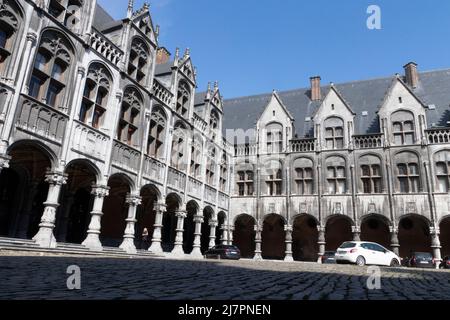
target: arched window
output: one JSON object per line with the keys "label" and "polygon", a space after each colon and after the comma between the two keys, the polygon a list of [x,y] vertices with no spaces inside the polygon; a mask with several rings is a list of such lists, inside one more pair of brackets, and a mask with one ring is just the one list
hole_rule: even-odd
{"label": "arched window", "polygon": [[223,152],[222,159],[220,165],[220,179],[219,186],[221,191],[224,192],[226,191],[227,180],[228,170],[228,164],[227,157],[225,152]]}
{"label": "arched window", "polygon": [[155,107],[151,115],[149,136],[147,143],[147,153],[152,157],[156,158],[160,158],[163,156],[165,136],[166,118],[164,113],[160,107]]}
{"label": "arched window", "polygon": [[266,176],[265,180],[266,184],[267,191],[266,195],[281,195],[282,193],[282,181],[283,177],[282,170],[282,166],[280,162],[278,161],[270,161],[267,165],[265,174]]}
{"label": "arched window", "polygon": [[450,189],[450,151],[440,151],[435,156],[435,172],[436,176],[437,190],[444,193],[449,193]]}
{"label": "arched window", "polygon": [[147,64],[150,59],[149,50],[147,46],[141,39],[135,38],[132,42],[130,53],[128,68],[128,74],[139,83],[144,84],[146,76],[147,69]]}
{"label": "arched window", "polygon": [[313,163],[310,159],[304,158],[299,158],[294,161],[294,184],[293,193],[299,195],[309,195],[313,194]]}
{"label": "arched window", "polygon": [[89,68],[85,86],[83,95],[83,99],[79,115],[79,120],[98,129],[103,125],[111,86],[111,77],[109,73],[103,65],[94,62]]}
{"label": "arched window", "polygon": [[393,136],[395,145],[409,145],[414,144],[415,139],[415,135],[414,116],[411,112],[405,111],[397,111],[391,115],[392,127]]}
{"label": "arched window", "polygon": [[176,111],[177,113],[183,116],[186,116],[189,109],[190,97],[191,96],[189,87],[187,83],[181,80],[178,86],[177,98]]}
{"label": "arched window", "polygon": [[206,168],[206,183],[212,186],[216,185],[215,184],[216,158],[216,152],[215,148],[210,148],[209,152],[208,153]]}
{"label": "arched window", "polygon": [[83,1],[79,0],[51,0],[49,4],[49,8],[48,10],[51,15],[55,17],[58,21],[62,23],[68,28],[72,30],[76,28],[80,21],[78,20],[81,18],[80,13]]}
{"label": "arched window", "polygon": [[198,178],[201,176],[202,151],[202,141],[200,137],[194,136],[194,140],[192,146],[191,152],[192,154],[191,156],[190,173],[193,177]]}
{"label": "arched window", "polygon": [[327,149],[344,149],[344,124],[343,120],[337,117],[332,117],[325,120],[324,124],[325,130],[325,144]]}
{"label": "arched window", "polygon": [[185,165],[184,161],[186,153],[185,146],[188,136],[186,133],[186,128],[180,122],[175,125],[173,136],[172,145],[172,149],[171,166],[179,170],[184,170],[186,166]]}
{"label": "arched window", "polygon": [[120,119],[118,129],[117,135],[117,139],[129,145],[138,145],[139,143],[138,134],[137,133],[139,128],[140,114],[142,107],[143,103],[142,98],[139,92],[135,89],[130,88],[125,91],[121,109]]}
{"label": "arched window", "polygon": [[237,172],[237,189],[239,196],[252,196],[254,193],[254,174],[252,169],[250,165],[249,165],[242,167],[238,167]]}
{"label": "arched window", "polygon": [[67,41],[59,33],[53,32],[44,32],[36,54],[33,70],[29,86],[29,95],[53,107],[63,109],[63,100],[66,87],[69,80],[70,68],[73,58],[73,52]]}
{"label": "arched window", "polygon": [[209,123],[211,131],[212,136],[212,140],[215,140],[216,136],[216,132],[219,126],[219,118],[218,113],[214,110],[212,110],[210,114],[210,119]]}
{"label": "arched window", "polygon": [[15,39],[18,31],[21,18],[20,10],[17,5],[14,1],[2,1],[0,9],[0,71],[3,71],[4,65],[7,59],[11,56]]}
{"label": "arched window", "polygon": [[397,154],[395,158],[396,168],[396,173],[398,182],[397,187],[398,192],[405,193],[416,193],[420,191],[420,179],[419,164],[419,160],[416,154],[409,152],[402,152]]}
{"label": "arched window", "polygon": [[266,126],[267,148],[267,153],[279,153],[283,151],[283,127],[281,124],[277,123],[272,123]]}
{"label": "arched window", "polygon": [[327,171],[326,173],[328,189],[328,194],[343,194],[347,192],[346,163],[344,158],[338,157],[331,157],[327,159],[326,164]]}
{"label": "arched window", "polygon": [[366,194],[381,193],[382,191],[382,183],[381,162],[379,158],[371,155],[367,155],[360,158],[360,174],[362,186],[362,192]]}

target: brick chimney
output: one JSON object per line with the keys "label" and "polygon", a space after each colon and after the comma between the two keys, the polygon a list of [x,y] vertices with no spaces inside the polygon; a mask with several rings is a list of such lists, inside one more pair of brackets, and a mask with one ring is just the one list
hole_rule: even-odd
{"label": "brick chimney", "polygon": [[404,66],[405,74],[405,80],[408,85],[413,88],[415,88],[418,86],[419,80],[419,75],[417,69],[417,64],[413,62],[410,62]]}
{"label": "brick chimney", "polygon": [[319,101],[322,99],[321,92],[321,77],[319,76],[315,76],[310,78],[311,84],[311,100],[314,101]]}
{"label": "brick chimney", "polygon": [[171,53],[164,47],[160,47],[162,48],[158,48],[157,52],[156,61],[157,64],[162,64],[167,63],[170,59]]}

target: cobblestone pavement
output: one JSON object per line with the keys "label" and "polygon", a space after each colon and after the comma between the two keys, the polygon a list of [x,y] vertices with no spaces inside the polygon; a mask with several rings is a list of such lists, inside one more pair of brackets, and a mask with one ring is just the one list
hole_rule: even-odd
{"label": "cobblestone pavement", "polygon": [[[310,263],[256,262],[247,260],[235,261],[188,261],[161,259],[120,259],[76,257],[0,256],[0,299],[151,299],[174,300],[188,299],[241,300],[277,299],[312,300],[328,299],[335,300],[349,299],[362,300],[450,299],[450,272],[442,270],[431,270],[396,268],[381,268],[381,290],[367,290],[368,268],[345,265],[321,265]],[[66,283],[69,276],[66,269],[71,265],[78,265],[81,270],[81,290],[68,291]]]}

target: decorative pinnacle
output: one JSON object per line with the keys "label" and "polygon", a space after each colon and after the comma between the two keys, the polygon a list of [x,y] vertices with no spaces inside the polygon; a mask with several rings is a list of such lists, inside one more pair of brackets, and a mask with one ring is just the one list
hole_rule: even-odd
{"label": "decorative pinnacle", "polygon": [[175,54],[175,58],[177,58],[178,60],[179,56],[180,50],[177,46]]}
{"label": "decorative pinnacle", "polygon": [[208,82],[207,88],[207,92],[210,92],[211,90],[211,82]]}
{"label": "decorative pinnacle", "polygon": [[189,56],[190,56],[190,48],[186,48],[184,55],[185,58]]}
{"label": "decorative pinnacle", "polygon": [[217,91],[219,87],[219,85],[218,81],[215,81],[214,84],[214,90]]}
{"label": "decorative pinnacle", "polygon": [[149,3],[145,2],[144,1],[143,9],[145,10],[149,10],[150,6]]}
{"label": "decorative pinnacle", "polygon": [[128,16],[131,17],[134,7],[134,0],[129,0],[128,3]]}
{"label": "decorative pinnacle", "polygon": [[157,39],[159,37],[160,31],[160,26],[158,25],[156,25],[155,32]]}

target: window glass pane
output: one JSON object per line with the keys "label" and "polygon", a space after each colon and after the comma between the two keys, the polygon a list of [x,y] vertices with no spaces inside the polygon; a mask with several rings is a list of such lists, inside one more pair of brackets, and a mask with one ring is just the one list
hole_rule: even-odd
{"label": "window glass pane", "polygon": [[313,194],[313,182],[310,180],[304,182],[305,187],[304,194],[310,195]]}
{"label": "window glass pane", "polygon": [[304,178],[308,179],[312,179],[312,168],[305,168],[304,171]]}
{"label": "window glass pane", "polygon": [[245,173],[241,171],[239,173],[238,171],[239,179],[240,181],[244,181],[245,179]]}
{"label": "window glass pane", "polygon": [[418,169],[418,165],[416,164],[409,164],[409,174],[412,175],[417,175],[419,174]]}
{"label": "window glass pane", "polygon": [[369,166],[365,165],[364,164],[361,168],[362,174],[362,176],[370,176],[370,170]]}
{"label": "window glass pane", "polygon": [[337,176],[336,175],[335,168],[333,167],[328,167],[328,175],[327,175],[329,178],[333,178]]}
{"label": "window glass pane", "polygon": [[65,81],[64,80],[64,76],[63,78],[65,67],[57,63],[55,63],[53,67],[52,74],[52,78],[61,82]]}
{"label": "window glass pane", "polygon": [[402,128],[402,124],[397,122],[393,124],[393,131],[395,132],[399,132],[403,131]]}
{"label": "window glass pane", "polygon": [[343,129],[342,127],[339,127],[335,128],[335,136],[338,137],[342,137],[343,135]]}
{"label": "window glass pane", "polygon": [[335,148],[338,149],[343,149],[344,147],[344,140],[341,138],[337,138],[336,140],[336,144]]}
{"label": "window glass pane", "polygon": [[366,193],[371,193],[372,189],[371,191],[371,183],[370,179],[362,179],[363,185],[363,192]]}
{"label": "window glass pane", "polygon": [[276,185],[276,195],[281,195],[282,193],[282,184],[281,182],[277,182]]}
{"label": "window glass pane", "polygon": [[5,31],[0,29],[0,47],[5,48],[6,46],[7,41],[8,37],[8,33]]}
{"label": "window glass pane", "polygon": [[414,144],[414,133],[408,133],[406,134],[405,135],[405,144]]}
{"label": "window glass pane", "polygon": [[419,178],[411,178],[411,192],[419,192]]}
{"label": "window glass pane", "polygon": [[399,180],[400,192],[404,193],[408,193],[409,191],[409,189],[408,178],[399,178]]}
{"label": "window glass pane", "polygon": [[400,164],[396,167],[398,167],[398,174],[401,175],[407,175],[407,168],[405,164]]}
{"label": "window glass pane", "polygon": [[376,178],[374,179],[373,180],[374,189],[373,192],[376,193],[380,193],[382,192],[382,188],[381,186],[382,180],[380,178]]}
{"label": "window glass pane", "polygon": [[325,136],[328,137],[333,137],[334,135],[334,133],[333,128],[326,128]]}
{"label": "window glass pane", "polygon": [[414,129],[413,124],[413,122],[407,121],[408,122],[404,122],[404,131],[412,131]]}
{"label": "window glass pane", "polygon": [[282,170],[278,170],[276,176],[277,179],[282,179]]}
{"label": "window glass pane", "polygon": [[302,179],[303,179],[304,175],[303,174],[303,169],[297,168],[296,170],[296,174],[297,178]]}
{"label": "window glass pane", "polygon": [[100,106],[104,107],[105,100],[107,93],[105,89],[99,88],[96,100],[96,104],[100,105]]}
{"label": "window glass pane", "polygon": [[328,193],[331,194],[335,194],[336,192],[336,185],[335,180],[331,179],[329,180],[328,181]]}
{"label": "window glass pane", "polygon": [[253,172],[249,171],[247,173],[247,178],[249,181],[253,181],[254,179],[254,177]]}
{"label": "window glass pane", "polygon": [[339,194],[342,194],[346,192],[346,184],[345,180],[339,180],[337,181],[338,187],[337,193]]}
{"label": "window glass pane", "polygon": [[449,192],[449,188],[448,179],[447,177],[439,177],[438,180],[439,192],[443,192],[447,193]]}
{"label": "window glass pane", "polygon": [[394,143],[397,145],[402,145],[403,143],[403,135],[401,134],[398,134],[394,135]]}
{"label": "window glass pane", "polygon": [[443,162],[438,162],[436,165],[436,174],[439,175],[447,175],[447,164]]}
{"label": "window glass pane", "polygon": [[79,118],[79,120],[82,122],[86,122],[86,118],[87,112],[89,108],[88,104],[87,104],[84,102],[83,101],[80,109]]}
{"label": "window glass pane", "polygon": [[337,176],[340,177],[345,177],[345,168],[343,167],[338,167],[337,170]]}
{"label": "window glass pane", "polygon": [[33,75],[30,82],[29,93],[29,95],[37,99],[39,98],[40,91],[45,81],[34,75]]}
{"label": "window glass pane", "polygon": [[240,184],[238,185],[239,189],[239,195],[243,196],[244,194],[244,184]]}
{"label": "window glass pane", "polygon": [[46,99],[47,104],[51,106],[55,107],[57,100],[58,96],[60,93],[62,89],[61,87],[51,83],[49,86]]}
{"label": "window glass pane", "polygon": [[329,139],[327,140],[326,141],[326,148],[329,149],[334,149],[334,141],[333,139]]}
{"label": "window glass pane", "polygon": [[298,180],[296,181],[297,189],[297,194],[301,195],[304,194],[303,185],[303,184],[302,180]]}
{"label": "window glass pane", "polygon": [[47,66],[49,59],[47,56],[40,52],[38,52],[36,58],[35,64],[35,68],[45,72],[47,71]]}
{"label": "window glass pane", "polygon": [[253,183],[248,183],[247,185],[248,195],[253,195],[254,192]]}
{"label": "window glass pane", "polygon": [[372,165],[372,176],[381,176],[381,170],[379,165]]}

